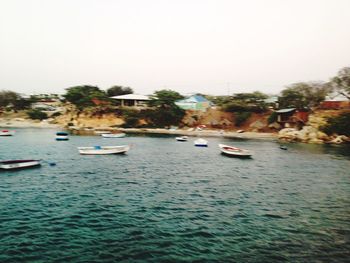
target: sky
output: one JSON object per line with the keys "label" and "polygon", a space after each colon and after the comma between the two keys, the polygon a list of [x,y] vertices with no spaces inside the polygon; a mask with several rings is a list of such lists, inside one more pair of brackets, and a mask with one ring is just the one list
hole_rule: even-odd
{"label": "sky", "polygon": [[305,81],[326,81],[337,73],[342,67],[350,66],[350,0],[0,0],[0,90],[10,90],[27,94],[50,93],[64,93],[66,88],[79,85],[95,85],[104,90],[114,85],[130,86],[137,94],[150,94],[159,89],[172,89],[184,94],[199,92],[214,95],[224,95],[241,92],[251,92],[257,90],[271,94],[278,93],[289,84]]}

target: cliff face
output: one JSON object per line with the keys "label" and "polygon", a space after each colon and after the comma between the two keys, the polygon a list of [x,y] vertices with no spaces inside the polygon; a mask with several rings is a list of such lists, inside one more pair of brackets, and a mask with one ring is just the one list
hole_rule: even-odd
{"label": "cliff face", "polygon": [[55,117],[55,123],[59,124],[66,127],[73,126],[79,128],[95,127],[98,128],[117,126],[122,125],[125,121],[114,113],[97,113],[92,110],[87,110],[80,112],[71,107],[67,107],[61,116]]}

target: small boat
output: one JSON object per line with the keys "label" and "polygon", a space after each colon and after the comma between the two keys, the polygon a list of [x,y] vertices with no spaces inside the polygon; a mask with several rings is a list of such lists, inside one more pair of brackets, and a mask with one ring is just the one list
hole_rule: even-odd
{"label": "small boat", "polygon": [[279,148],[283,150],[288,150],[287,146],[282,145],[281,144]]}
{"label": "small boat", "polygon": [[124,133],[104,133],[100,135],[104,138],[122,138],[126,136],[126,134]]}
{"label": "small boat", "polygon": [[64,141],[69,140],[68,135],[68,133],[64,132],[57,132],[56,135],[56,140],[59,141]]}
{"label": "small boat", "polygon": [[182,136],[174,138],[176,139],[176,141],[184,142],[188,140],[188,136]]}
{"label": "small boat", "polygon": [[249,158],[252,156],[252,152],[251,152],[248,150],[243,149],[227,145],[221,144],[219,144],[219,147],[222,153],[229,156],[245,158]]}
{"label": "small boat", "polygon": [[208,141],[204,139],[200,138],[194,141],[194,145],[197,147],[208,147]]}
{"label": "small boat", "polygon": [[16,131],[2,130],[0,132],[0,136],[13,136],[15,132]]}
{"label": "small boat", "polygon": [[8,160],[6,161],[0,161],[0,169],[6,170],[19,169],[28,168],[38,166],[40,166],[40,160]]}
{"label": "small boat", "polygon": [[128,145],[123,145],[121,146],[104,146],[84,147],[78,147],[80,154],[89,155],[98,155],[117,154],[123,154],[127,152],[130,148],[130,146]]}

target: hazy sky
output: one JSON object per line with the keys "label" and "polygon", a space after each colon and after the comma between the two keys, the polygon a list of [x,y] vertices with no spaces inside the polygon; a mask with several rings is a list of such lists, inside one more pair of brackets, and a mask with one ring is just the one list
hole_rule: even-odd
{"label": "hazy sky", "polygon": [[350,65],[350,0],[0,0],[0,89],[12,90],[23,93],[63,93],[65,88],[82,84],[96,85],[104,89],[114,85],[131,86],[136,93],[147,94],[162,88],[174,89],[182,93],[199,92],[211,94],[223,94],[259,90],[270,93],[276,93],[289,84],[301,81],[326,80],[335,75],[340,68]]}

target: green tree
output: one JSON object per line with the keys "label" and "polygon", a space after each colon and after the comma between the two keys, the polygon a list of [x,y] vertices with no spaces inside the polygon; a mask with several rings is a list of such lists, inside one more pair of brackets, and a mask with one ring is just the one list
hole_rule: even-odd
{"label": "green tree", "polygon": [[15,101],[20,99],[21,97],[18,93],[11,91],[6,90],[2,90],[1,92],[0,90],[0,106],[3,107],[10,106],[8,105],[13,104],[11,105],[12,107]]}
{"label": "green tree", "polygon": [[333,79],[332,77],[330,84],[333,85],[338,92],[350,99],[350,67],[343,67]]}
{"label": "green tree", "polygon": [[176,106],[175,102],[178,100],[185,98],[179,93],[175,91],[169,90],[167,90],[163,89],[165,90],[161,90],[154,92],[155,93],[151,96],[151,100],[149,101],[149,105],[152,106],[165,108],[168,107]]}
{"label": "green tree", "polygon": [[338,116],[334,117],[329,117],[327,120],[327,124],[321,127],[321,130],[328,134],[329,135],[336,134],[350,136],[350,128],[349,130],[350,124],[350,112],[344,112]]}
{"label": "green tree", "polygon": [[93,106],[94,104],[92,100],[93,99],[108,100],[108,98],[105,92],[99,89],[97,86],[84,85],[82,86],[77,86],[66,89],[66,93],[62,96],[69,102],[70,102],[75,105],[80,109],[85,108],[83,107]]}
{"label": "green tree", "polygon": [[112,86],[111,88],[107,89],[107,93],[108,97],[110,97],[122,95],[131,94],[133,93],[133,89],[129,87],[117,86]]}
{"label": "green tree", "polygon": [[41,111],[37,109],[32,109],[34,110],[29,110],[27,113],[28,116],[32,119],[36,119],[40,120],[47,119],[48,117],[48,115],[46,113]]}
{"label": "green tree", "polygon": [[301,81],[300,83],[296,83],[289,86],[283,90],[281,95],[279,98],[279,102],[280,108],[294,107],[298,109],[318,106],[320,102],[324,100],[326,95],[331,91],[330,87],[324,83],[318,82],[310,82],[306,83]]}
{"label": "green tree", "polygon": [[145,113],[145,118],[155,126],[160,127],[166,127],[172,125],[178,125],[181,121],[185,115],[185,111],[177,106],[175,103],[176,101],[184,98],[182,95],[175,91],[169,90],[159,90],[154,93],[150,98],[149,105],[156,108]]}

